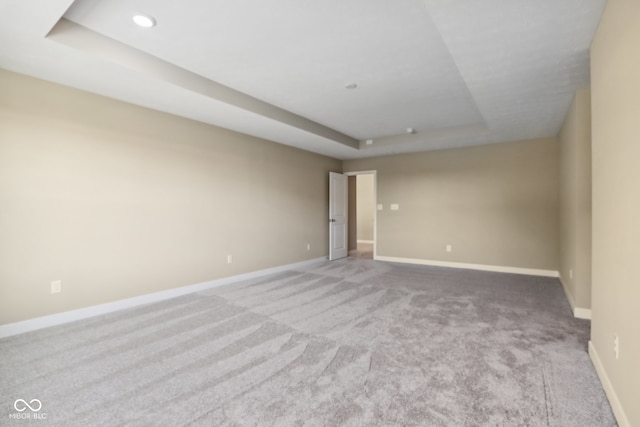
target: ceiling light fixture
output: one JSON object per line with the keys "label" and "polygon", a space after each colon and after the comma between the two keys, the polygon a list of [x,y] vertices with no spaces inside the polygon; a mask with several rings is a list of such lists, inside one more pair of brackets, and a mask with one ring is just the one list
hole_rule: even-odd
{"label": "ceiling light fixture", "polygon": [[355,83],[350,83],[346,85],[345,84],[345,88],[351,90],[355,89],[359,86]]}
{"label": "ceiling light fixture", "polygon": [[373,144],[373,140],[371,139],[367,139],[366,142],[367,145],[371,145]]}
{"label": "ceiling light fixture", "polygon": [[415,134],[416,132],[417,131],[413,128],[409,127],[406,130],[407,134]]}
{"label": "ceiling light fixture", "polygon": [[157,23],[157,22],[152,16],[144,14],[136,14],[132,18],[136,25],[137,25],[143,28],[150,28],[154,27]]}

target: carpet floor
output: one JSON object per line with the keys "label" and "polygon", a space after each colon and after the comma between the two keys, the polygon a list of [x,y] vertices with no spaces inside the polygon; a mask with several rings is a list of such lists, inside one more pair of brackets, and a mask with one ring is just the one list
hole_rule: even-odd
{"label": "carpet floor", "polygon": [[[358,257],[318,264],[141,307],[11,337],[0,340],[0,425],[105,426],[518,426],[600,427],[617,425],[587,352],[589,322],[574,318],[557,279],[497,273],[384,263]],[[38,399],[45,419],[19,418],[14,403],[18,399]]]}

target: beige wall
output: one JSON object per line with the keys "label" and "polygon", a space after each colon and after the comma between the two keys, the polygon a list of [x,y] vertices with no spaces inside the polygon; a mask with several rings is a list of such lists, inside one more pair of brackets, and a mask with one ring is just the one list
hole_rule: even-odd
{"label": "beige wall", "polygon": [[[18,321],[285,264],[326,256],[328,244],[328,171],[342,171],[340,161],[19,75],[0,70],[0,324]],[[62,279],[63,293],[50,295],[50,281]],[[227,254],[233,254],[233,264],[227,264]]]}
{"label": "beige wall", "polygon": [[577,91],[560,134],[560,237],[560,271],[561,279],[573,308],[588,310],[591,308],[591,144],[591,116],[590,93],[589,89],[582,89]]}
{"label": "beige wall", "polygon": [[[381,256],[551,270],[558,270],[558,190],[559,184],[558,143],[555,138],[497,144],[465,148],[347,161],[343,162],[345,171],[377,170],[377,203],[384,206],[377,216],[377,254]],[[390,204],[399,204],[399,211],[390,211]],[[452,252],[445,252],[448,244],[452,245]]]}
{"label": "beige wall", "polygon": [[374,237],[374,174],[362,174],[356,175],[357,183],[356,191],[357,197],[357,240],[364,240],[373,241]]}
{"label": "beige wall", "polygon": [[[621,414],[625,412],[630,426],[640,426],[640,406],[637,399],[640,394],[640,154],[640,54],[638,48],[640,37],[640,2],[636,0],[609,0],[592,45],[591,53],[592,79],[593,199],[592,342],[594,359],[601,361],[605,386],[622,425]],[[613,348],[614,335],[619,337],[619,358],[615,359]]]}

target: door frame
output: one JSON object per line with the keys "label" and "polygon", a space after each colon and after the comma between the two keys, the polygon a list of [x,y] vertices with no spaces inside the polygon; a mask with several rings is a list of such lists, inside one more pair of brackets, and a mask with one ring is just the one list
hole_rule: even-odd
{"label": "door frame", "polygon": [[[364,171],[359,171],[343,172],[343,175],[349,176],[364,175],[373,175],[373,200],[374,198],[373,209],[373,259],[375,260],[377,257],[377,207],[377,170],[362,170]],[[349,199],[354,196],[357,197],[357,195],[348,194]]]}

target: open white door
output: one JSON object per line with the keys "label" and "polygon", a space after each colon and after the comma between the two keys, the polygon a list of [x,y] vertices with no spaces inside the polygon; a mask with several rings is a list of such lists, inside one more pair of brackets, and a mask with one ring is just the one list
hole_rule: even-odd
{"label": "open white door", "polygon": [[330,172],[329,179],[329,220],[330,224],[329,249],[329,260],[333,260],[346,257],[348,253],[347,213],[348,211],[348,178],[346,175]]}

